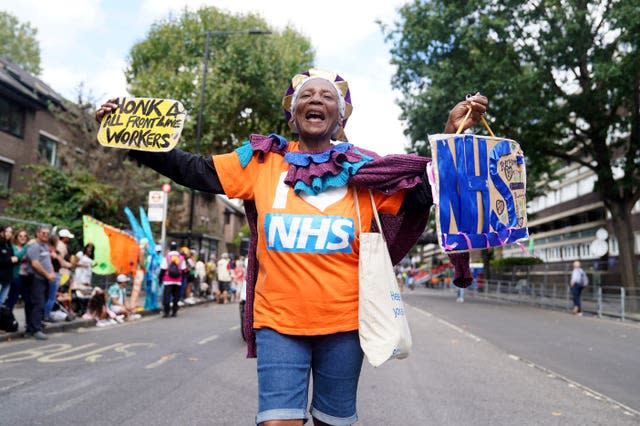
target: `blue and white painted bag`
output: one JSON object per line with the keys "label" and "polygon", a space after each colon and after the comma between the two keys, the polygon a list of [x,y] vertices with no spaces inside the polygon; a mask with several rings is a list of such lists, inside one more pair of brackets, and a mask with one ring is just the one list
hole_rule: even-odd
{"label": "blue and white painted bag", "polygon": [[433,159],[427,173],[432,187],[434,203],[437,208],[437,232],[440,245],[445,252],[465,251],[503,246],[528,238],[526,207],[526,179],[525,158],[522,150],[516,141],[504,138],[495,137],[491,131],[491,137],[473,134],[438,134],[429,136]]}

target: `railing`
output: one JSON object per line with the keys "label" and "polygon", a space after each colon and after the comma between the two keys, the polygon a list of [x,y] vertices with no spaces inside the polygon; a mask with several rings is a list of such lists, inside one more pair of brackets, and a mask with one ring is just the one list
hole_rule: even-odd
{"label": "railing", "polygon": [[[522,279],[517,281],[501,280],[488,280],[479,288],[473,286],[465,290],[465,297],[469,296],[530,305],[548,309],[561,310],[570,310],[573,304],[569,286],[565,284],[549,283],[531,283]],[[621,321],[630,320],[640,321],[640,296],[629,296],[626,292],[624,287],[591,285],[583,289],[581,299],[582,311],[596,315],[601,318],[606,316],[619,318]]]}

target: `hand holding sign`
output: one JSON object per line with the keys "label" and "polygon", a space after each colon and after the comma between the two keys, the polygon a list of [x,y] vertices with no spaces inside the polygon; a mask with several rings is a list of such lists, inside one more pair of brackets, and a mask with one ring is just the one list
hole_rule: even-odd
{"label": "hand holding sign", "polygon": [[164,152],[172,150],[179,140],[186,116],[186,112],[182,104],[178,101],[165,99],[145,98],[118,98],[108,100],[96,112],[96,120],[101,124],[97,136],[100,145],[117,148],[156,152]]}

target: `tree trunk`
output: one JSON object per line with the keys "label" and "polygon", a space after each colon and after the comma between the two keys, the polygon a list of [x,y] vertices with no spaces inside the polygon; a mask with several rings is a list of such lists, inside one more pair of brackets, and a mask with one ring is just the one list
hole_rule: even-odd
{"label": "tree trunk", "polygon": [[636,299],[640,294],[638,287],[638,278],[636,274],[636,264],[637,262],[634,250],[634,235],[632,226],[631,209],[626,203],[612,203],[610,210],[612,217],[613,228],[618,242],[619,254],[619,261],[621,273],[621,284],[625,289],[627,294],[630,298],[626,306],[629,311],[636,312],[640,311],[640,301]]}

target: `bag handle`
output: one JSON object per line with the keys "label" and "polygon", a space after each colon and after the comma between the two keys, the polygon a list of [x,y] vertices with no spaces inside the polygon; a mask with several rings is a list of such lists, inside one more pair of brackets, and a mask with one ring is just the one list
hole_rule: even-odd
{"label": "bag handle", "polygon": [[[386,244],[386,240],[382,229],[381,222],[379,216],[375,203],[373,195],[370,189],[368,191],[372,207],[374,217],[376,221],[377,227],[383,239]],[[355,208],[358,221],[358,228],[360,233],[362,233],[361,213],[360,212],[357,187],[356,189],[355,185],[353,188]]]}
{"label": "bag handle", "polygon": [[[473,108],[469,107],[467,112],[464,118],[461,122],[456,132],[456,134],[460,134],[462,131],[463,126],[469,117]],[[491,137],[495,137],[495,136],[488,124],[488,123],[484,117],[484,115],[481,115],[481,120]]]}

